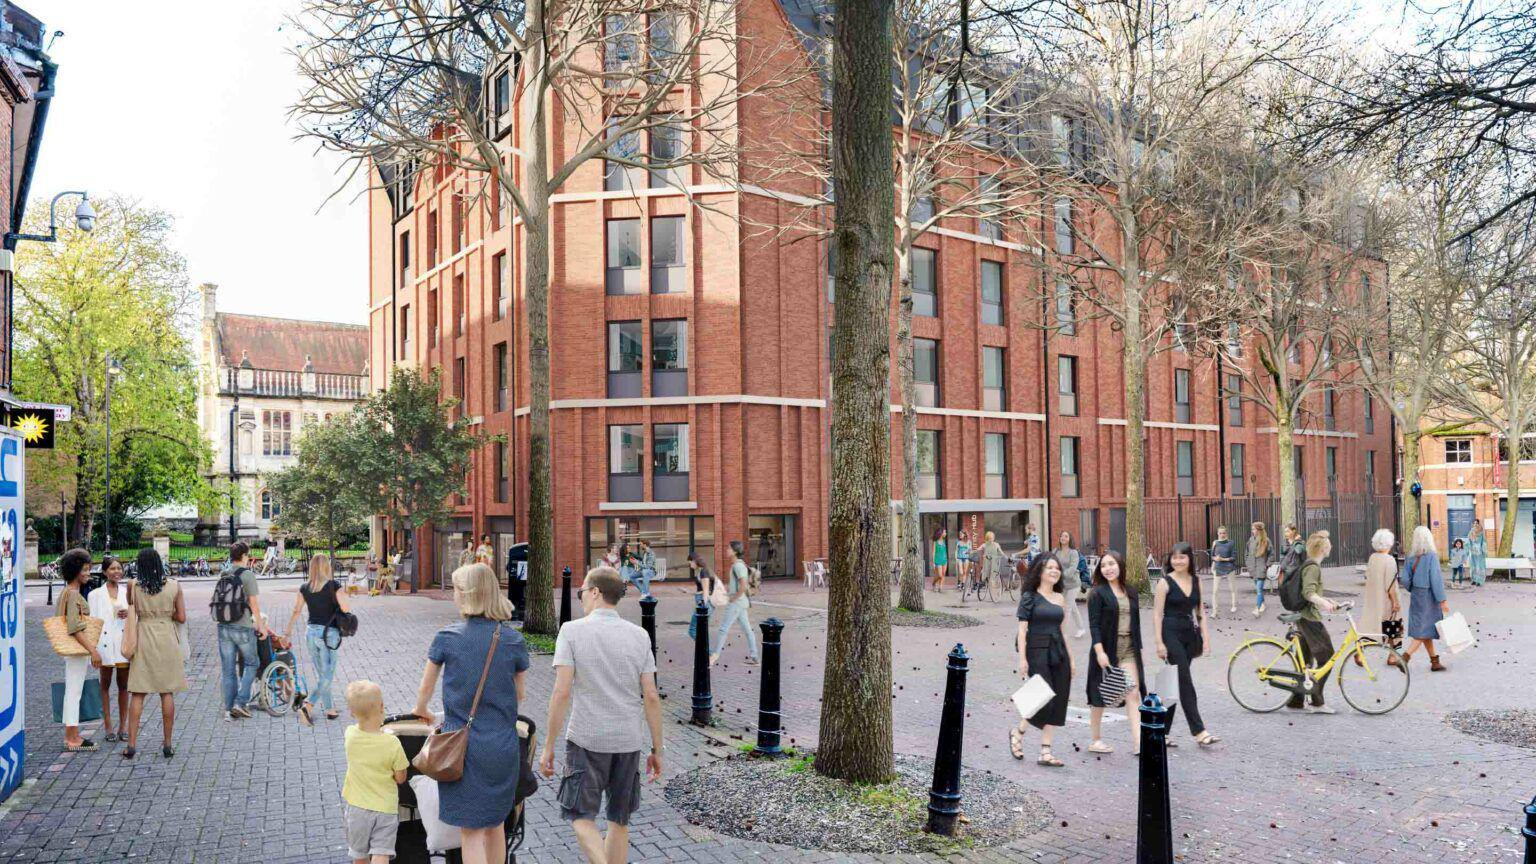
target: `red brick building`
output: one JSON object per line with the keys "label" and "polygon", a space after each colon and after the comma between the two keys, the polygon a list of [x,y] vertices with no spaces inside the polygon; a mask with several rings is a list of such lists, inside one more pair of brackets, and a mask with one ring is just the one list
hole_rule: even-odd
{"label": "red brick building", "polygon": [[[687,191],[708,207],[690,207],[681,191],[594,159],[576,173],[553,202],[551,321],[556,560],[580,570],[614,540],[647,535],[676,579],[691,547],[713,554],[740,538],[768,576],[797,573],[803,561],[825,555],[829,452],[830,332],[835,301],[823,251],[813,242],[788,243],[748,226],[780,224],[793,204],[780,188],[741,191],[692,176]],[[1021,546],[1028,524],[1042,531],[1070,530],[1085,545],[1123,543],[1125,410],[1117,336],[1102,322],[1082,321],[1073,335],[1050,335],[1028,323],[1040,318],[1038,244],[1013,235],[989,240],[972,218],[947,220],[920,239],[915,282],[923,291],[915,319],[924,529],[986,527],[1008,547]],[[502,545],[526,534],[528,385],[518,226],[474,178],[430,167],[405,180],[390,175],[371,198],[371,370],[377,388],[395,365],[438,366],[466,414],[508,439],[479,453],[453,520],[413,539],[424,572],[444,574],[469,537],[492,532]],[[1153,361],[1149,386],[1148,496],[1197,499],[1276,494],[1274,434],[1251,404],[1233,410],[1219,397],[1215,363],[1170,350]],[[1370,424],[1360,395],[1335,391],[1330,426],[1302,431],[1306,476],[1332,476],[1340,494],[1390,491],[1391,433],[1384,411]],[[739,7],[742,35],[782,39],[795,25],[774,0],[750,0]],[[745,104],[740,114],[743,140],[764,140],[773,113]],[[893,436],[893,493],[900,490],[899,436]],[[571,143],[556,118],[556,149]]]}

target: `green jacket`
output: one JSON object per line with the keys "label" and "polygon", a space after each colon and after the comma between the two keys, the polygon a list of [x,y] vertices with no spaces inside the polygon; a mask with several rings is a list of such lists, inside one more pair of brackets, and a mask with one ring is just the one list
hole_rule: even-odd
{"label": "green jacket", "polygon": [[[1310,598],[1315,595],[1321,596],[1323,589],[1322,572],[1320,563],[1309,561],[1303,565],[1300,575],[1302,579],[1302,598]],[[1299,613],[1303,619],[1321,622],[1323,613],[1309,600],[1305,608]]]}

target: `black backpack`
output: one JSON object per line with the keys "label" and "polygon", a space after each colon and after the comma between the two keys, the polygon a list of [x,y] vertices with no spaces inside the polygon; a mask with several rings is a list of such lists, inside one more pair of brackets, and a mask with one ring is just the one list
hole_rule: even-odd
{"label": "black backpack", "polygon": [[215,622],[225,624],[235,623],[248,613],[247,595],[241,578],[246,568],[234,568],[220,576],[216,584],[210,604],[211,614]]}
{"label": "black backpack", "polygon": [[1303,595],[1303,573],[1306,566],[1321,566],[1309,563],[1293,572],[1284,574],[1278,589],[1278,594],[1283,608],[1291,612],[1300,612],[1307,608],[1309,602]]}

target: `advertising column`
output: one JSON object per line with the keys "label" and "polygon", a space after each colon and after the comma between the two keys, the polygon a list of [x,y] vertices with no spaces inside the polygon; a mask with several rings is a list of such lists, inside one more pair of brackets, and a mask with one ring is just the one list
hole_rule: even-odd
{"label": "advertising column", "polygon": [[25,570],[23,533],[24,451],[21,437],[9,428],[0,426],[0,801],[4,801],[21,783],[23,778],[24,728],[25,713],[23,703],[25,676],[23,588]]}

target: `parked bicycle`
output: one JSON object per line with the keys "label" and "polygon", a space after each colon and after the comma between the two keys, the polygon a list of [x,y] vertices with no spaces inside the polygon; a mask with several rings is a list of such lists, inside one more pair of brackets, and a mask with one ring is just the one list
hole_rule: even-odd
{"label": "parked bicycle", "polygon": [[1388,713],[1403,703],[1409,690],[1411,673],[1394,647],[1373,636],[1360,636],[1352,615],[1348,614],[1354,604],[1345,602],[1338,606],[1338,613],[1344,613],[1350,625],[1341,645],[1327,661],[1315,669],[1306,666],[1296,625],[1301,613],[1287,612],[1278,617],[1289,627],[1284,641],[1268,636],[1253,637],[1240,645],[1230,656],[1227,675],[1228,688],[1238,704],[1250,711],[1265,713],[1276,711],[1295,695],[1309,696],[1316,687],[1324,686],[1328,674],[1337,668],[1337,683],[1346,702],[1359,712],[1376,715]]}

